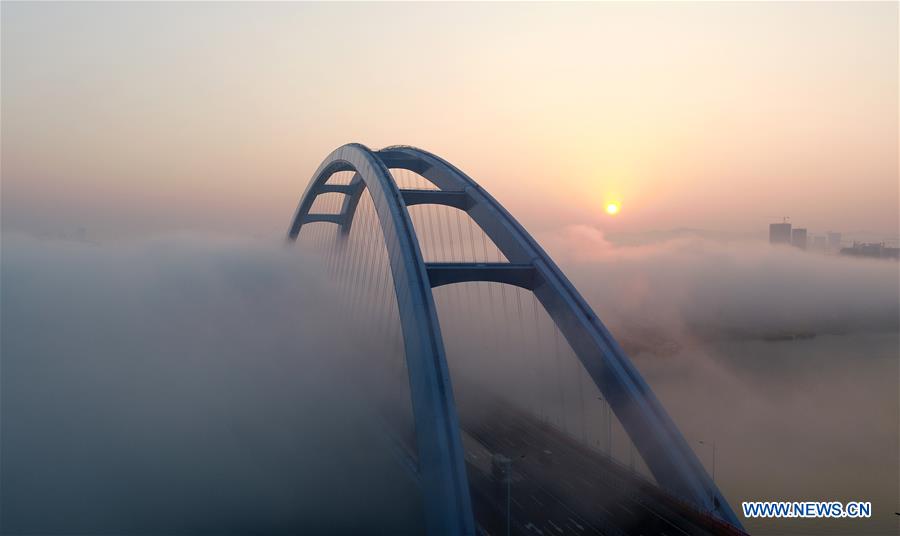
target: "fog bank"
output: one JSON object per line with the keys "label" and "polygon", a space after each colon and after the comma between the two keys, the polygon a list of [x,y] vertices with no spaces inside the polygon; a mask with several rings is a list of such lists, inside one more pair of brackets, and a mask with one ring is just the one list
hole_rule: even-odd
{"label": "fog bank", "polygon": [[240,239],[200,236],[171,237],[134,243],[102,244],[44,241],[4,234],[2,254],[2,473],[0,527],[3,533],[139,534],[354,533],[375,528],[390,532],[418,533],[421,525],[417,490],[392,458],[379,431],[372,428],[370,411],[345,373],[354,348],[339,332],[329,302],[330,285],[314,260],[279,243],[261,244]]}
{"label": "fog bank", "polygon": [[[114,244],[41,239],[5,234],[2,245],[2,349],[0,455],[0,528],[5,533],[286,533],[309,532],[353,533],[374,528],[390,533],[421,531],[420,497],[373,419],[373,399],[358,388],[355,363],[376,357],[344,328],[332,281],[318,258],[278,242],[192,235]],[[578,226],[538,237],[622,344],[709,469],[712,455],[698,441],[717,441],[716,479],[733,505],[743,500],[872,500],[876,516],[870,521],[748,521],[751,533],[890,533],[897,527],[892,508],[897,502],[898,288],[897,263],[828,257],[755,243],[683,239],[631,247],[612,246],[595,230]],[[491,328],[513,317],[499,316],[499,292],[492,307],[444,286],[437,293],[439,310],[455,295],[456,305],[481,306],[465,318],[479,330],[461,343],[466,327],[442,317],[451,369],[499,385],[516,381],[535,408],[561,394],[569,400],[585,386],[574,362],[553,365],[550,332],[539,333],[535,344],[502,345],[535,322],[511,322],[510,332]],[[587,416],[570,415],[564,423],[602,429],[600,408],[588,409]],[[503,293],[504,314],[532,305]],[[807,338],[788,340],[774,336],[801,332]]]}

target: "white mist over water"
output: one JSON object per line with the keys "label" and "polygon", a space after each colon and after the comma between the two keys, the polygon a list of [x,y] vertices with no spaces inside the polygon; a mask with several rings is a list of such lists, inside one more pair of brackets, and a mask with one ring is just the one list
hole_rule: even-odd
{"label": "white mist over water", "polygon": [[[900,356],[900,266],[897,262],[828,256],[754,241],[719,242],[690,238],[632,247],[615,247],[596,229],[575,227],[541,237],[545,246],[622,343],[705,464],[711,469],[711,452],[697,443],[717,441],[717,480],[733,506],[744,500],[872,500],[874,508],[873,520],[747,520],[750,533],[895,534],[899,524],[893,512],[898,501],[898,360]],[[779,340],[794,333],[814,338]]]}
{"label": "white mist over water", "polygon": [[[99,244],[42,240],[4,234],[2,256],[2,494],[4,531],[161,532],[241,532],[247,527],[286,533],[317,527],[345,533],[372,524],[415,533],[420,514],[416,494],[369,428],[365,399],[343,386],[360,349],[329,305],[334,290],[318,262],[297,249],[239,239],[201,236]],[[872,499],[877,517],[871,521],[757,521],[747,525],[753,533],[889,533],[897,524],[888,512],[897,499],[897,263],[820,257],[761,244],[685,240],[628,248],[610,246],[592,229],[565,229],[539,238],[622,343],[708,468],[712,460],[697,440],[717,441],[717,479],[733,505],[745,499]],[[813,339],[770,342],[761,337],[782,330],[815,332]],[[469,373],[504,378],[508,370],[483,362]],[[359,510],[347,516],[346,503]]]}
{"label": "white mist over water", "polygon": [[325,533],[356,534],[376,526],[393,533],[418,533],[422,527],[418,492],[381,443],[372,427],[365,401],[348,384],[346,369],[356,350],[336,321],[329,294],[332,290],[316,261],[275,241],[264,245],[243,239],[200,236],[165,238],[132,243],[99,244],[47,241],[4,235],[2,257],[2,493],[2,533],[167,534]]}

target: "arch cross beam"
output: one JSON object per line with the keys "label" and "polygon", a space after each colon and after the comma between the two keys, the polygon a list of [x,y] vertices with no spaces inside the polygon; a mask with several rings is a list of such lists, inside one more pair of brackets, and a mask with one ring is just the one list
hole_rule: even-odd
{"label": "arch cross beam", "polygon": [[466,212],[472,205],[472,200],[465,191],[424,190],[404,189],[401,192],[406,207],[421,204],[430,204],[450,206]]}
{"label": "arch cross beam", "polygon": [[536,268],[531,264],[499,263],[426,263],[426,268],[432,288],[454,283],[471,282],[497,282],[517,286],[532,291],[536,285]]}

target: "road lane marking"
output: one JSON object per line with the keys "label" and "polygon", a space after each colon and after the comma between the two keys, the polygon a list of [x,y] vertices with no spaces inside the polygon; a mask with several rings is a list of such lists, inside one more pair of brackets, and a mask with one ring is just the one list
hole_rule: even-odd
{"label": "road lane marking", "polygon": [[583,532],[584,531],[584,527],[578,523],[571,517],[568,519],[575,525],[578,530]]}

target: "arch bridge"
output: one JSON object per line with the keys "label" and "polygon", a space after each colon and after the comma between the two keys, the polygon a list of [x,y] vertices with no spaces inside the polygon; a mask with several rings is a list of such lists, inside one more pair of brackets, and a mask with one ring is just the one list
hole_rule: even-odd
{"label": "arch bridge", "polygon": [[[669,415],[616,340],[555,263],[517,221],[491,195],[458,168],[434,154],[411,146],[394,146],[375,151],[359,144],[347,144],[331,152],[316,170],[302,196],[288,233],[290,241],[296,240],[303,226],[317,222],[335,225],[343,236],[350,233],[362,194],[368,191],[387,254],[399,318],[408,378],[426,526],[429,534],[475,534],[476,529],[458,413],[432,289],[458,283],[487,281],[508,284],[532,292],[570,346],[585,371],[627,433],[659,487],[739,530],[740,522]],[[408,209],[417,205],[439,205],[465,212],[502,253],[502,262],[426,262]],[[403,169],[428,179],[436,188],[401,188],[391,173]],[[312,211],[318,197],[338,193],[342,198],[335,213]],[[330,177],[341,172],[353,173],[350,182],[340,184],[328,182]]]}

